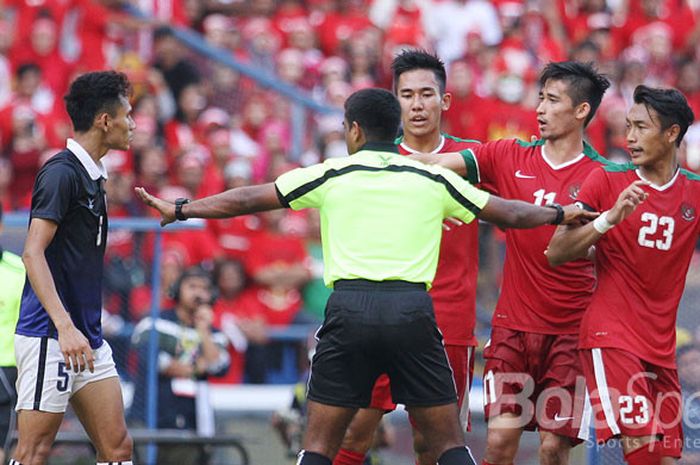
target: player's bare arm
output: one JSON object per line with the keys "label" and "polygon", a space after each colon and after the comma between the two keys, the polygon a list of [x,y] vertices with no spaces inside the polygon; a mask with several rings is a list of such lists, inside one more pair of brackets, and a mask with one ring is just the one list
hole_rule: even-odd
{"label": "player's bare arm", "polygon": [[[478,215],[479,219],[487,221],[503,228],[532,228],[548,224],[555,224],[558,214],[558,209],[538,206],[519,200],[507,200],[491,194],[486,205]],[[573,204],[561,207],[563,214],[560,224],[580,224],[594,219],[598,216],[598,212],[589,212]]]}
{"label": "player's bare arm", "polygon": [[92,373],[94,369],[94,357],[87,338],[76,328],[58,295],[51,272],[45,257],[45,251],[53,239],[58,228],[57,224],[49,220],[37,218],[33,218],[30,223],[29,231],[22,256],[27,272],[27,276],[43,307],[47,312],[58,332],[58,341],[65,360],[66,367],[75,371],[82,371],[87,367]]}
{"label": "player's bare arm", "polygon": [[551,266],[557,266],[570,261],[585,257],[589,254],[589,250],[602,236],[606,230],[618,224],[628,217],[649,195],[643,189],[647,182],[639,180],[634,182],[621,192],[613,208],[601,215],[600,222],[597,226],[593,222],[579,227],[572,225],[557,228],[545,253]]}
{"label": "player's bare arm", "polygon": [[430,153],[415,153],[407,156],[410,158],[428,165],[437,165],[451,170],[463,177],[467,176],[467,168],[462,155],[458,152],[449,152],[440,154]]}
{"label": "player's bare arm", "polygon": [[[185,218],[226,218],[258,212],[282,208],[274,183],[268,183],[260,185],[231,189],[221,193],[187,203],[182,208],[182,212]],[[150,194],[142,186],[134,189],[139,197],[149,206],[158,210],[161,215],[161,225],[164,226],[176,220],[174,203],[163,200]]]}

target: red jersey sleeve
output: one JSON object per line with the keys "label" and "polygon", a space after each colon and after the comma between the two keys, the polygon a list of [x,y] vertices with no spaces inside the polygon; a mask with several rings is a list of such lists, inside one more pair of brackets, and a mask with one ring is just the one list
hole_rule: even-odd
{"label": "red jersey sleeve", "polygon": [[477,173],[477,182],[481,184],[483,188],[497,195],[502,195],[501,176],[504,172],[508,171],[508,166],[513,164],[512,160],[517,149],[515,139],[503,139],[489,142],[478,146],[472,149],[474,160],[472,164],[465,156],[465,162],[467,166],[467,171],[474,169]]}
{"label": "red jersey sleeve", "polygon": [[583,183],[577,198],[577,204],[581,204],[584,209],[595,211],[604,211],[612,206],[607,205],[602,194],[606,192],[610,192],[610,187],[608,178],[605,171],[604,167],[599,167],[592,170]]}

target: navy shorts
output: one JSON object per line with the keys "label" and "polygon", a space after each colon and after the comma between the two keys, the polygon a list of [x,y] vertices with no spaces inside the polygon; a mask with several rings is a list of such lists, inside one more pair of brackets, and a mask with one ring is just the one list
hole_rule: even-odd
{"label": "navy shorts", "polygon": [[374,282],[362,280],[342,280],[337,282],[327,304],[324,323],[317,333],[318,344],[313,358],[308,396],[310,400],[329,405],[359,408],[369,406],[374,382],[384,372],[390,377],[393,402],[410,406],[422,407],[443,405],[456,402],[457,398],[454,382],[442,341],[442,336],[436,325],[431,298],[422,284],[399,281]]}

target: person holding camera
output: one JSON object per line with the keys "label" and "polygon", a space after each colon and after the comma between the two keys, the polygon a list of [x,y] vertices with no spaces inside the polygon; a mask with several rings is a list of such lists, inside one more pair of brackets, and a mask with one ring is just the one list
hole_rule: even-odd
{"label": "person holding camera", "polygon": [[[212,326],[213,316],[212,305],[215,299],[214,287],[209,273],[198,266],[185,270],[174,284],[170,294],[175,304],[173,309],[163,311],[155,323],[155,328],[158,333],[158,428],[168,428],[192,430],[203,436],[212,435],[214,431],[213,414],[209,401],[207,377],[212,376],[223,376],[229,368],[230,360],[227,348],[228,341],[224,334]],[[140,321],[135,328],[132,341],[140,351],[139,382],[132,409],[132,416],[144,415],[146,398],[145,383],[149,333],[153,323],[150,316]],[[201,449],[180,445],[159,448],[158,463],[203,463]],[[178,458],[170,462],[169,458]]]}

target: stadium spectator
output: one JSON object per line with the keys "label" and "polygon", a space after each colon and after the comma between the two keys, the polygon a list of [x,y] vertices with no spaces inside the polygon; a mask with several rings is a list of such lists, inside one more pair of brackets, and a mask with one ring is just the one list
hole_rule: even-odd
{"label": "stadium spectator", "polygon": [[[634,92],[634,104],[627,114],[627,142],[631,157],[631,164],[595,169],[582,185],[577,203],[586,209],[603,212],[598,220],[580,228],[559,229],[552,238],[547,254],[548,261],[555,266],[587,255],[590,247],[595,245],[597,284],[593,297],[581,322],[580,355],[595,415],[596,439],[602,441],[621,436],[625,459],[629,465],[656,465],[672,463],[681,456],[683,437],[681,421],[681,392],[676,365],[676,315],[687,272],[700,230],[699,208],[700,178],[680,169],[677,157],[678,148],[694,116],[684,96],[676,89],[657,89],[639,85]],[[654,270],[665,270],[662,276]]]}
{"label": "stadium spectator", "polygon": [[[0,332],[3,336],[0,346],[0,463],[5,463],[5,450],[9,450],[11,432],[14,432],[16,416],[14,412],[17,396],[15,385],[17,378],[17,371],[14,344],[14,330],[18,318],[21,299],[21,292],[25,279],[25,269],[20,258],[0,246],[0,282],[4,283],[0,289]],[[0,235],[2,232],[2,222],[3,208],[0,203]]]}
{"label": "stadium spectator", "polygon": [[[425,438],[429,454],[438,457],[438,465],[460,465],[475,464],[464,442],[452,376],[434,319],[431,300],[427,293],[437,265],[441,220],[452,215],[468,223],[478,216],[504,227],[526,227],[582,221],[595,217],[574,206],[535,206],[524,202],[504,200],[480,191],[447,170],[395,156],[396,146],[392,143],[400,123],[401,106],[392,94],[382,89],[366,89],[353,93],[345,105],[345,133],[349,153],[356,155],[290,171],[271,183],[227,192],[193,202],[179,198],[175,204],[153,197],[141,188],[136,188],[143,201],[161,214],[163,224],[192,217],[215,218],[290,207],[296,210],[315,206],[321,210],[324,242],[329,248],[325,281],[336,290],[329,300],[310,379],[307,428],[298,463],[302,465],[331,465],[346,429],[358,408],[369,405],[373,383],[382,372],[390,373],[393,400],[405,404]],[[407,301],[416,305],[407,315],[403,310]],[[415,244],[412,237],[422,237],[426,240]],[[405,183],[407,173],[412,177],[413,183]],[[422,383],[427,376],[435,383]]]}
{"label": "stadium spectator", "polygon": [[97,461],[131,465],[132,445],[124,420],[121,389],[110,346],[103,340],[101,327],[103,259],[107,240],[107,210],[103,184],[107,174],[101,160],[110,149],[127,150],[134,125],[128,100],[129,83],[125,75],[114,72],[97,72],[84,75],[74,80],[64,100],[75,131],[75,139],[68,139],[67,148],[54,156],[43,166],[37,177],[33,193],[28,236],[22,257],[27,270],[27,274],[16,332],[18,434],[19,438],[12,464],[45,464],[69,402],[76,411],[97,452]]}
{"label": "stadium spectator", "polygon": [[[250,347],[263,346],[269,342],[268,327],[265,316],[258,305],[250,305],[250,299],[246,299],[245,289],[247,280],[244,269],[241,263],[233,260],[226,260],[217,264],[214,274],[215,281],[219,294],[214,309],[214,325],[220,328],[229,340],[228,352],[231,359],[231,366],[224,377],[212,379],[212,382],[237,384],[244,381],[249,382],[253,379],[264,379],[265,364],[260,368],[253,366],[249,366],[247,352]],[[249,375],[254,372],[264,372],[259,375]]]}
{"label": "stadium spectator", "polygon": [[[173,308],[162,312],[154,325],[158,334],[158,407],[157,428],[171,428],[196,431],[199,435],[208,436],[214,434],[214,418],[209,398],[207,376],[223,376],[229,368],[230,360],[227,350],[228,340],[213,324],[214,315],[212,305],[215,299],[215,290],[209,273],[199,267],[190,267],[182,273],[172,287]],[[142,379],[137,384],[135,402],[131,410],[132,416],[143,421],[146,413],[145,379],[149,332],[154,323],[149,315],[138,323],[134,331],[132,341],[139,351],[142,367],[139,371]],[[180,444],[159,447],[157,462],[190,465],[205,463],[205,451],[196,446]]]}

